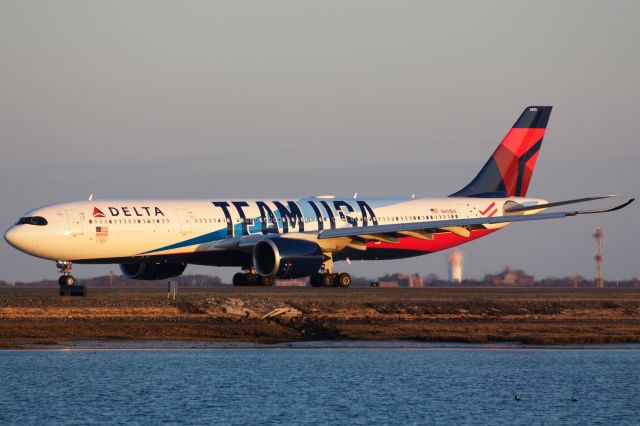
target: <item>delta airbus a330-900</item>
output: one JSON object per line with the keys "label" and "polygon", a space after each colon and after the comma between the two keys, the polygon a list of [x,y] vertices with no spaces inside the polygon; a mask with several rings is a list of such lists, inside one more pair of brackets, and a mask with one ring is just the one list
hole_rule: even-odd
{"label": "delta airbus a330-900", "polygon": [[59,280],[61,286],[74,284],[75,280],[70,273],[72,263],[93,264],[119,264],[124,276],[144,280],[160,280],[180,275],[188,264],[240,267],[242,271],[233,276],[233,284],[271,286],[274,278],[284,279],[310,276],[310,284],[315,287],[350,286],[350,274],[334,272],[335,261],[393,259],[412,257],[447,249],[490,234],[514,222],[552,219],[617,210],[631,203],[633,198],[606,209],[541,213],[548,208],[612,197],[598,196],[550,203],[544,200],[526,197],[551,110],[550,106],[533,106],[526,108],[477,176],[464,188],[445,198],[340,198],[328,196],[275,200],[254,199],[250,200],[96,200],[58,204],[30,211],[5,233],[5,239],[12,246],[31,255],[55,261],[62,274]]}

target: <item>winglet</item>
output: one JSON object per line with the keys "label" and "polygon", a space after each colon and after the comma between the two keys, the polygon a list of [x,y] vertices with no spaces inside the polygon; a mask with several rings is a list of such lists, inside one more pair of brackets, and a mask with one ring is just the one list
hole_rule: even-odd
{"label": "winglet", "polygon": [[626,201],[625,202],[610,208],[593,210],[576,211],[567,213],[567,216],[574,216],[579,215],[594,214],[610,212],[616,211],[621,209],[629,205],[634,202],[635,198],[631,198]]}

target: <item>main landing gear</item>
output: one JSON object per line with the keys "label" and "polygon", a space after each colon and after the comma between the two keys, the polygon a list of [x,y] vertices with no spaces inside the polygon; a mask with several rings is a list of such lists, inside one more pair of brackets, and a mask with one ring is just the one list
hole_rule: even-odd
{"label": "main landing gear", "polygon": [[68,261],[57,261],[56,266],[59,272],[63,274],[59,277],[58,282],[61,287],[68,286],[72,286],[76,284],[76,279],[71,275],[72,263]]}
{"label": "main landing gear", "polygon": [[268,287],[273,285],[273,278],[259,275],[253,270],[249,270],[248,272],[236,273],[233,277],[232,282],[234,286],[263,286]]}
{"label": "main landing gear", "polygon": [[325,260],[322,265],[319,273],[312,274],[310,277],[310,285],[313,287],[337,287],[346,288],[350,286],[352,282],[351,276],[347,273],[339,273],[333,272],[333,261],[331,253],[325,253]]}
{"label": "main landing gear", "polygon": [[339,287],[346,288],[350,286],[352,281],[351,276],[347,273],[341,273],[326,272],[322,273],[318,273],[310,275],[310,285],[313,287]]}

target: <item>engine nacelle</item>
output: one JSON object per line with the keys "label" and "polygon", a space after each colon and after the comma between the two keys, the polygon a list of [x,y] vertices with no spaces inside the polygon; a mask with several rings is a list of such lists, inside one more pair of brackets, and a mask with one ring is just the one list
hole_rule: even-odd
{"label": "engine nacelle", "polygon": [[157,280],[169,278],[181,275],[186,267],[186,263],[131,263],[129,264],[120,264],[120,269],[124,275],[128,278],[142,280]]}
{"label": "engine nacelle", "polygon": [[254,247],[253,252],[253,264],[259,275],[280,278],[297,278],[307,276],[314,273],[317,273],[324,261],[324,257],[320,248],[317,244],[308,241],[284,238],[274,238],[259,241]]}

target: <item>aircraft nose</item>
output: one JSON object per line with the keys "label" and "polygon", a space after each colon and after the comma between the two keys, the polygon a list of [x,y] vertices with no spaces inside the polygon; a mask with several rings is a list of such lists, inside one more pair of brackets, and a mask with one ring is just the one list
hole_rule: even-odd
{"label": "aircraft nose", "polygon": [[15,226],[13,226],[7,230],[4,235],[4,239],[12,246],[19,250],[23,250],[24,244],[24,236],[20,229]]}

